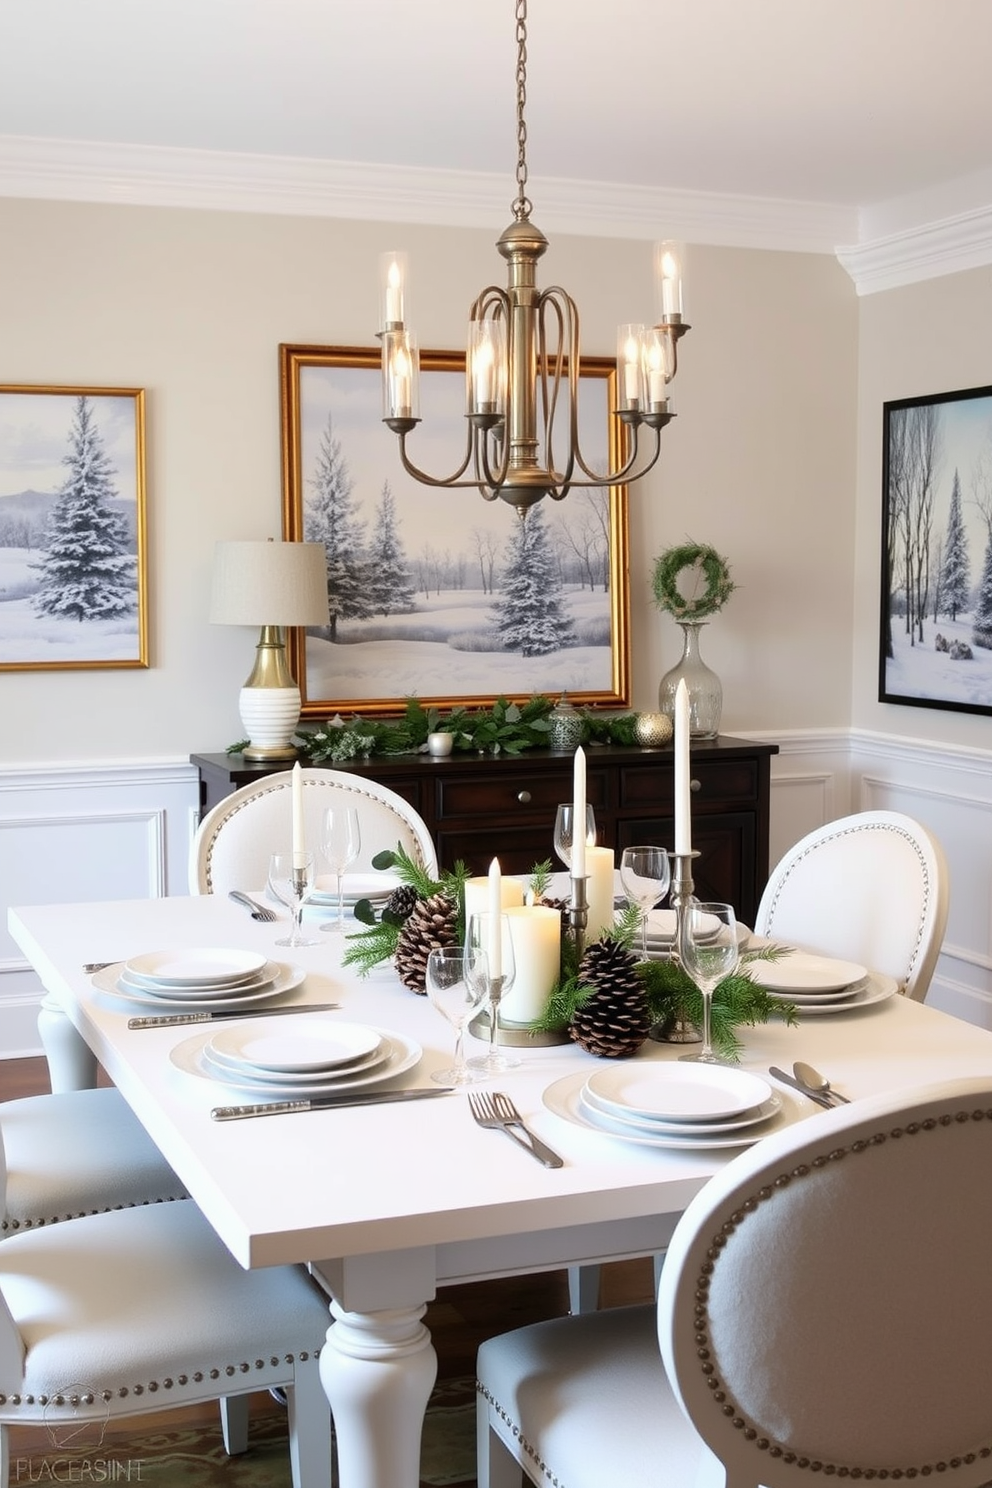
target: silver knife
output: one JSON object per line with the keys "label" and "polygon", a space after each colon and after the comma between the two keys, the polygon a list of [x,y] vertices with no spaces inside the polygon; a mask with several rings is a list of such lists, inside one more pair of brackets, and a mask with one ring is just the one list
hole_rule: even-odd
{"label": "silver knife", "polygon": [[785,1083],[825,1109],[831,1110],[836,1109],[834,1103],[824,1096],[811,1091],[800,1083],[797,1079],[775,1066],[769,1068],[769,1073],[775,1078]]}
{"label": "silver knife", "polygon": [[127,1029],[141,1029],[205,1023],[233,1018],[271,1017],[297,1013],[324,1012],[341,1008],[339,1003],[324,1004],[297,1004],[285,1007],[269,1007],[250,1010],[228,1009],[180,1014],[156,1015],[128,1018]]}
{"label": "silver knife", "polygon": [[453,1088],[433,1087],[380,1092],[362,1092],[354,1094],[280,1101],[268,1103],[216,1107],[211,1110],[212,1119],[220,1121],[252,1117],[304,1112],[341,1107],[355,1107],[414,1100],[454,1094]]}

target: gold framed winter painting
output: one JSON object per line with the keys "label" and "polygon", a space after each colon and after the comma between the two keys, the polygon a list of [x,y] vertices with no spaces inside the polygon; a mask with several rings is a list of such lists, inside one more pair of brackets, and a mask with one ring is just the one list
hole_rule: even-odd
{"label": "gold framed winter painting", "polygon": [[992,386],[887,401],[883,406],[882,554],[879,701],[984,714],[992,714]]}
{"label": "gold framed winter painting", "polygon": [[143,389],[0,385],[0,670],[125,668],[147,666],[144,436]]}
{"label": "gold framed winter painting", "polygon": [[[289,642],[294,673],[300,683],[304,718],[325,718],[336,713],[399,714],[414,695],[426,706],[489,707],[498,696],[515,700],[567,691],[572,702],[589,707],[627,707],[630,690],[627,488],[573,489],[560,503],[545,498],[530,509],[524,525],[510,504],[485,501],[476,489],[443,489],[423,485],[404,473],[395,437],[382,422],[380,350],[284,345],[280,347],[284,528],[286,540],[322,541],[327,547],[332,620],[327,627],[295,633]],[[445,476],[459,463],[465,445],[465,354],[421,350],[421,423],[407,441],[411,459],[433,476]],[[583,450],[592,469],[603,473],[616,467],[623,447],[623,428],[613,412],[615,362],[589,358],[581,363],[579,420]],[[542,581],[530,584],[530,610],[521,571],[525,564],[541,564]],[[525,528],[533,552],[524,560],[519,550]]]}

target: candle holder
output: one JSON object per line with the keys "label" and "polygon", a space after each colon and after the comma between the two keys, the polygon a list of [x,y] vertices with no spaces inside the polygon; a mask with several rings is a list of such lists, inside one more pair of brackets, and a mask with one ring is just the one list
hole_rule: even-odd
{"label": "candle holder", "polygon": [[[669,853],[673,866],[669,903],[675,914],[675,931],[670,959],[681,965],[679,954],[680,933],[685,906],[693,898],[694,884],[691,871],[692,860],[700,855],[698,851],[694,850],[688,853]],[[649,1030],[649,1038],[655,1041],[679,1044],[697,1043],[701,1041],[701,1034],[694,1024],[682,1018],[670,1017],[661,1020]]]}
{"label": "candle holder", "polygon": [[571,879],[571,890],[569,914],[569,920],[575,943],[577,960],[581,963],[588,920],[587,876],[577,877],[573,875]]}

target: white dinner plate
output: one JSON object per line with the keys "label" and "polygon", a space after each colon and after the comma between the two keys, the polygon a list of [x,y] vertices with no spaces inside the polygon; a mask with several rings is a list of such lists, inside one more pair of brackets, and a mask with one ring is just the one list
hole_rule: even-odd
{"label": "white dinner plate", "polygon": [[867,975],[867,968],[858,964],[821,955],[799,951],[792,951],[774,961],[757,960],[749,964],[748,969],[753,980],[768,990],[782,992],[825,992],[843,989],[863,980]]}
{"label": "white dinner plate", "polygon": [[[379,1029],[377,1033],[389,1050],[389,1056],[373,1069],[345,1078],[308,1084],[305,1091],[310,1095],[336,1093],[348,1089],[366,1087],[386,1081],[407,1071],[422,1059],[422,1048],[414,1041],[401,1033]],[[301,1094],[301,1084],[289,1081],[283,1084],[274,1082],[265,1084],[264,1088],[257,1082],[242,1080],[232,1073],[223,1076],[202,1057],[212,1035],[201,1033],[175,1046],[168,1056],[175,1067],[185,1073],[238,1089],[277,1098],[298,1098]]]}
{"label": "white dinner plate", "polygon": [[731,1135],[735,1132],[768,1120],[781,1109],[781,1097],[774,1092],[760,1105],[739,1115],[717,1122],[700,1122],[668,1121],[658,1118],[642,1118],[633,1113],[607,1108],[587,1086],[580,1092],[580,1104],[593,1120],[601,1114],[636,1131],[656,1134],[660,1131],[676,1135]]}
{"label": "white dinner plate", "polygon": [[274,1075],[324,1072],[329,1075],[340,1065],[350,1066],[380,1049],[381,1035],[366,1025],[336,1021],[326,1018],[301,1017],[292,1025],[276,1014],[269,1018],[256,1019],[251,1025],[229,1025],[217,1031],[210,1041],[211,1052],[222,1062],[243,1072],[264,1073],[268,1078]]}
{"label": "white dinner plate", "polygon": [[660,1149],[705,1151],[744,1148],[765,1136],[809,1115],[810,1103],[803,1105],[786,1092],[782,1093],[781,1109],[767,1121],[729,1135],[693,1134],[691,1128],[683,1135],[660,1130],[656,1135],[635,1131],[629,1126],[604,1114],[595,1116],[582,1106],[581,1095],[586,1077],[581,1071],[558,1080],[545,1090],[543,1100],[548,1110],[573,1125],[636,1145]]}
{"label": "white dinner plate", "polygon": [[838,991],[816,993],[800,992],[767,992],[771,1000],[786,1001],[798,1007],[809,1006],[820,1006],[832,1003],[850,1002],[859,991],[863,990],[867,983],[867,977]]}
{"label": "white dinner plate", "polygon": [[625,1062],[597,1070],[587,1078],[586,1087],[596,1098],[601,1110],[623,1116],[687,1123],[725,1121],[753,1109],[769,1099],[773,1092],[770,1084],[754,1074],[725,1066],[648,1060]]}
{"label": "white dinner plate", "polygon": [[260,990],[272,980],[273,963],[265,962],[260,971],[233,982],[222,981],[205,983],[197,986],[182,986],[166,983],[161,983],[130,973],[125,965],[121,970],[119,980],[121,985],[131,991],[166,998],[180,995],[187,1000],[215,998],[219,996],[237,996]]}
{"label": "white dinner plate", "polygon": [[888,999],[899,991],[896,979],[871,972],[865,979],[860,988],[855,990],[852,995],[841,1000],[828,1002],[821,998],[811,1002],[797,1003],[789,994],[769,992],[769,999],[785,1002],[792,1002],[799,1018],[814,1016],[845,1014]]}
{"label": "white dinner plate", "polygon": [[[345,905],[353,905],[363,898],[376,903],[385,901],[401,885],[398,877],[379,872],[365,874],[343,874],[343,896]],[[308,901],[313,904],[337,905],[336,878],[332,875],[317,875],[316,886]]]}
{"label": "white dinner plate", "polygon": [[154,1007],[163,1012],[172,1009],[211,1011],[232,1010],[246,1004],[269,999],[299,987],[305,979],[306,973],[303,968],[284,963],[272,962],[267,964],[271,972],[265,985],[254,991],[233,991],[228,995],[216,995],[210,998],[185,996],[181,991],[168,995],[130,988],[121,984],[120,979],[123,963],[117,963],[93,974],[90,979],[94,988],[127,1002],[145,1007]]}
{"label": "white dinner plate", "polygon": [[169,949],[133,957],[125,962],[125,969],[131,979],[142,978],[146,984],[173,988],[195,988],[210,984],[232,986],[261,972],[267,957],[258,953],[236,949],[206,947]]}
{"label": "white dinner plate", "polygon": [[237,1064],[219,1057],[208,1042],[203,1048],[202,1057],[204,1065],[216,1072],[216,1077],[221,1080],[234,1079],[262,1090],[276,1085],[282,1088],[290,1084],[305,1091],[316,1082],[324,1085],[334,1083],[335,1085],[360,1073],[373,1070],[391,1057],[393,1047],[391,1041],[380,1041],[375,1051],[352,1062],[326,1070],[285,1073],[267,1072],[257,1068]]}

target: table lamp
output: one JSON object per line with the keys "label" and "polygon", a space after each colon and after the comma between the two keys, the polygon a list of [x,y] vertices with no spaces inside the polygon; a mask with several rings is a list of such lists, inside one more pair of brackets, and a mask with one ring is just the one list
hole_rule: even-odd
{"label": "table lamp", "polygon": [[325,545],[311,542],[278,542],[270,541],[223,541],[216,543],[210,615],[212,623],[261,626],[253,670],[241,690],[239,704],[241,720],[250,743],[242,750],[246,759],[265,761],[296,759],[297,751],[291,741],[299,721],[302,694],[291,673],[285,647],[284,627],[325,625],[329,618]]}

